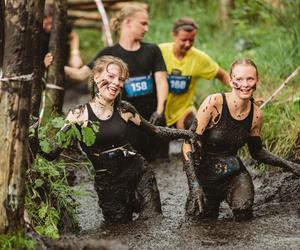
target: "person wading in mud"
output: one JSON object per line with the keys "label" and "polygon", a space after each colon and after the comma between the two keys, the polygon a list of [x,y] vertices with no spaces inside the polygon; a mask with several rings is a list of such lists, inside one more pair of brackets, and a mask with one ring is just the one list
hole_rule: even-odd
{"label": "person wading in mud", "polygon": [[[194,135],[189,131],[166,128],[153,125],[143,118],[130,103],[123,101],[120,102],[122,89],[125,81],[128,77],[128,70],[127,66],[121,59],[110,56],[103,56],[95,61],[93,70],[90,79],[94,95],[92,100],[86,104],[76,108],[70,111],[66,118],[66,125],[62,130],[67,131],[70,127],[70,123],[76,124],[79,128],[89,126],[93,122],[99,123],[99,131],[95,133],[96,137],[95,142],[92,146],[87,146],[82,142],[80,142],[81,148],[87,155],[95,169],[95,185],[99,198],[99,204],[102,210],[106,223],[128,223],[132,218],[133,212],[140,213],[140,217],[146,217],[155,215],[161,213],[161,208],[160,199],[155,177],[151,168],[140,154],[133,150],[128,140],[128,128],[132,126],[136,128],[160,137],[170,139],[182,138],[189,139]],[[53,160],[61,153],[62,149],[57,145],[51,153],[46,153],[40,152],[42,156],[49,160]]]}
{"label": "person wading in mud", "polygon": [[[110,55],[118,57],[128,64],[130,77],[125,83],[122,97],[135,106],[142,116],[153,124],[165,126],[164,109],[168,93],[168,87],[166,75],[166,69],[160,49],[156,45],[142,42],[145,34],[148,30],[148,14],[144,7],[138,4],[124,6],[120,11],[111,21],[112,29],[119,35],[119,41],[114,46],[105,48],[98,53],[91,63],[79,69],[74,69],[69,67],[65,67],[66,76],[72,79],[82,81],[87,79],[90,73],[96,59],[106,55]],[[131,134],[130,139],[131,145],[148,160],[154,160],[159,141],[132,127],[129,132]]]}
{"label": "person wading in mud", "polygon": [[295,175],[300,176],[300,165],[280,158],[272,154],[263,148],[260,134],[263,122],[262,113],[259,107],[255,105],[252,96],[259,82],[257,67],[251,59],[241,59],[233,62],[230,73],[230,82],[232,86],[232,91],[228,93],[216,94],[207,97],[200,107],[193,125],[192,126],[196,136],[192,141],[188,142],[183,145],[184,160],[184,166],[187,176],[189,188],[189,194],[186,205],[186,211],[188,215],[198,216],[201,218],[218,218],[220,202],[226,200],[230,207],[236,220],[244,220],[252,218],[252,208],[254,196],[254,189],[251,177],[239,157],[237,157],[237,151],[247,142],[249,150],[252,157],[261,162],[272,165],[281,167],[285,170],[293,172]]}

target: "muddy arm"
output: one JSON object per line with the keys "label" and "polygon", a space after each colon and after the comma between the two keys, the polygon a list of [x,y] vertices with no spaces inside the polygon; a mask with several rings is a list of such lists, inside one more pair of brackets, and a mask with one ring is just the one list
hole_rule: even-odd
{"label": "muddy arm", "polygon": [[290,161],[288,161],[277,156],[273,154],[264,148],[263,149],[261,138],[258,136],[253,136],[249,138],[248,145],[251,156],[255,159],[263,163],[271,165],[280,167],[287,171],[291,172],[297,176],[300,177],[300,165]]}
{"label": "muddy arm", "polygon": [[169,140],[182,138],[185,139],[189,139],[194,136],[193,135],[190,131],[178,129],[173,129],[165,127],[157,126],[154,125],[149,122],[141,116],[135,108],[135,107],[130,104],[130,103],[123,101],[121,103],[121,112],[124,113],[128,113],[128,112],[132,114],[132,116],[129,120],[133,125],[134,126],[148,133],[153,134],[161,138],[169,139]]}
{"label": "muddy arm", "polygon": [[199,155],[200,157],[201,152],[196,152],[193,150],[197,150],[198,146],[194,145],[197,143],[198,144],[201,142],[196,142],[197,136],[196,139],[192,138],[189,142],[185,142],[182,149],[183,153],[183,168],[186,173],[189,189],[189,194],[186,205],[186,210],[187,214],[192,215],[198,215],[203,212],[203,208],[205,200],[205,195],[202,187],[196,174],[196,170],[199,166],[200,160]]}

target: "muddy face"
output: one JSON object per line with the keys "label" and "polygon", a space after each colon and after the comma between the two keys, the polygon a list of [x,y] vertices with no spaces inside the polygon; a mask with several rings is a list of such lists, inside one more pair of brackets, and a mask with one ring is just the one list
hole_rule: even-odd
{"label": "muddy face", "polygon": [[254,91],[256,90],[256,86],[258,82],[258,79],[256,69],[251,65],[245,65],[239,64],[241,65],[236,65],[232,71],[231,83],[233,87],[233,91],[237,96],[238,97],[242,99],[248,99],[252,96]]}
{"label": "muddy face", "polygon": [[94,76],[94,80],[97,84],[98,92],[105,100],[110,101],[114,101],[121,92],[124,85],[125,79],[121,76],[121,71],[118,65],[114,64],[109,64],[107,68],[107,69],[102,72],[96,72]]}

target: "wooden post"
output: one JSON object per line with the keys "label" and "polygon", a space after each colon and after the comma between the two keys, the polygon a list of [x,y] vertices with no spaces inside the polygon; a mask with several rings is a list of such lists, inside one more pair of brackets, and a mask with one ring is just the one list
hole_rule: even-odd
{"label": "wooden post", "polygon": [[[4,46],[4,0],[0,0],[0,72],[2,69],[3,60]],[[1,76],[1,71],[0,74]]]}
{"label": "wooden post", "polygon": [[29,5],[32,10],[35,14],[31,23],[31,27],[32,31],[31,35],[31,39],[33,54],[33,72],[35,77],[32,83],[31,115],[35,117],[39,117],[39,113],[41,100],[42,88],[42,74],[43,72],[42,67],[43,59],[41,56],[41,41],[39,38],[40,34],[44,31],[42,26],[44,13],[45,0],[30,0],[31,4]]}
{"label": "wooden post", "polygon": [[28,163],[28,154],[27,150],[30,101],[30,83],[29,79],[22,80],[22,75],[26,74],[23,65],[28,63],[24,61],[25,53],[25,42],[27,27],[27,16],[26,1],[18,1],[6,1],[5,12],[5,45],[3,63],[3,77],[0,84],[0,143],[1,141],[0,153],[0,233],[14,232],[23,229],[24,223],[23,215],[24,211],[25,177],[26,170]]}
{"label": "wooden post", "polygon": [[64,96],[64,65],[65,61],[66,26],[66,19],[67,13],[66,4],[66,0],[55,0],[54,3],[54,11],[53,24],[49,44],[49,50],[52,54],[54,58],[53,63],[49,66],[48,73],[48,77],[47,81],[48,83],[48,87],[46,90],[46,102],[45,111],[52,113],[52,112],[60,114],[62,113],[62,109]]}

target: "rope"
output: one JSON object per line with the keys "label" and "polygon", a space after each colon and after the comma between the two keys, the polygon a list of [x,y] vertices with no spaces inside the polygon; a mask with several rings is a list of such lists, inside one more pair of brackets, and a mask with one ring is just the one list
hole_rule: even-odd
{"label": "rope", "polygon": [[51,89],[63,90],[62,91],[65,89],[57,85],[48,83],[46,85],[46,88]]}
{"label": "rope", "polygon": [[4,78],[0,78],[0,82],[4,82],[17,81],[19,80],[28,82],[34,79],[34,75],[32,72],[31,74],[16,76],[8,77]]}

